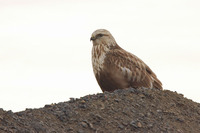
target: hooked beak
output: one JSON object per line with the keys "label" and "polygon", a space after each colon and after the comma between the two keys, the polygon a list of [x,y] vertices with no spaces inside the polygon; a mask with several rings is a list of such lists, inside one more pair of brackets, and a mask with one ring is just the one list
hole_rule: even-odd
{"label": "hooked beak", "polygon": [[97,38],[93,37],[92,37],[91,36],[90,41],[93,41]]}

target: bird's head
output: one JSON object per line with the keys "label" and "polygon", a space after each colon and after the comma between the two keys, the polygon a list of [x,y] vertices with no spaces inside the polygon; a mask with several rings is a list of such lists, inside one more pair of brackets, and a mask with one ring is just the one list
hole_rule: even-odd
{"label": "bird's head", "polygon": [[112,46],[116,45],[116,42],[114,38],[111,33],[107,30],[103,29],[99,29],[93,32],[91,37],[90,40],[91,41],[93,41],[93,46],[100,45]]}

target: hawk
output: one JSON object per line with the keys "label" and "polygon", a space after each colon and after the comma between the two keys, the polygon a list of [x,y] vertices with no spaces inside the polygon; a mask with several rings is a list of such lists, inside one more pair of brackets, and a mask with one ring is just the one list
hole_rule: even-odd
{"label": "hawk", "polygon": [[108,30],[102,29],[98,29],[92,33],[92,35],[90,39],[93,43],[92,54],[92,63],[94,74],[98,83],[100,87],[103,92],[105,91],[112,92],[117,89],[136,88],[153,88],[162,90],[162,84],[155,74],[143,61],[133,54],[130,53],[120,47],[116,42],[114,38]]}

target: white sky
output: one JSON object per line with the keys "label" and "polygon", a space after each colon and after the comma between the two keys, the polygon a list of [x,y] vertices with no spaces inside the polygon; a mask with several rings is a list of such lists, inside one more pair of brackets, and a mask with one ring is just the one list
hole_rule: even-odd
{"label": "white sky", "polygon": [[112,0],[108,1],[104,0],[99,1],[91,0],[84,1],[78,0],[0,0],[0,108],[7,110],[20,111],[26,108],[35,108],[42,107],[46,104],[61,102],[66,101],[71,97],[78,98],[85,95],[97,93],[101,91],[94,77],[91,62],[91,52],[92,44],[89,39],[93,31],[100,28],[105,28],[111,32],[120,46],[141,58],[157,75],[162,82],[165,89],[184,94],[184,96],[197,102],[200,102],[200,90],[199,86],[200,64],[200,0],[170,0],[166,1],[154,0],[153,1],[145,0],[136,1],[130,0]]}

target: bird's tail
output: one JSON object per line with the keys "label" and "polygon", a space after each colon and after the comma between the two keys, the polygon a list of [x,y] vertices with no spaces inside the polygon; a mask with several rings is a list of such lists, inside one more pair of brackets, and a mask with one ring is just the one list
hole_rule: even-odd
{"label": "bird's tail", "polygon": [[155,80],[154,78],[153,87],[154,88],[158,89],[163,90],[161,81],[160,80],[156,78]]}

